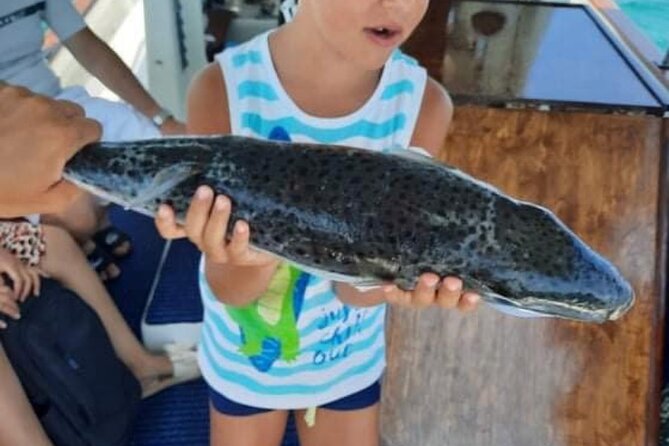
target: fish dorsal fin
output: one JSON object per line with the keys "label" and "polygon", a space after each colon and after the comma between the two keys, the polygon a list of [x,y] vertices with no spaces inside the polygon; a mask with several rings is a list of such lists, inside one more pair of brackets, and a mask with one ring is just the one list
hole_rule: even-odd
{"label": "fish dorsal fin", "polygon": [[130,204],[131,208],[151,201],[162,196],[175,187],[184,181],[200,173],[200,169],[198,163],[190,162],[181,162],[160,170],[153,178],[150,185],[141,192]]}

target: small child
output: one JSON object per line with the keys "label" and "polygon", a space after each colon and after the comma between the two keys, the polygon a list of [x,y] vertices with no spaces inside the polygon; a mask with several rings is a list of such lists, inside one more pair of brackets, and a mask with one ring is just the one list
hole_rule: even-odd
{"label": "small child", "polygon": [[[141,384],[143,397],[148,397],[172,385],[199,377],[195,351],[173,346],[164,354],[151,353],[138,341],[123,318],[106,289],[87,261],[82,251],[66,230],[55,226],[37,225],[23,221],[0,221],[0,312],[15,319],[20,319],[20,303],[31,295],[40,295],[40,276],[44,275],[58,281],[81,297],[99,316],[118,356],[129,368]],[[0,320],[0,329],[6,328],[5,322]],[[11,284],[5,282],[4,274],[11,280]]]}
{"label": "small child", "polygon": [[[454,277],[441,278],[431,273],[422,274],[415,291],[402,291],[392,284],[364,291],[302,272],[270,255],[249,249],[250,228],[245,221],[236,222],[230,242],[224,240],[232,203],[226,196],[215,197],[210,188],[200,187],[192,201],[184,228],[176,226],[172,209],[162,205],[156,222],[162,234],[169,238],[187,235],[203,253],[200,282],[205,310],[205,319],[198,359],[211,395],[211,444],[258,445],[280,445],[288,412],[295,409],[300,440],[303,446],[353,445],[368,446],[379,444],[379,415],[380,383],[385,365],[385,302],[423,307],[432,304],[464,310],[474,309],[480,296],[462,290],[462,281]],[[341,144],[377,151],[405,149],[417,145],[436,157],[444,142],[452,114],[452,103],[443,88],[427,76],[425,70],[398,49],[422,19],[430,0],[300,0],[293,22],[225,51],[195,79],[189,95],[187,127],[191,134],[232,134],[261,138],[287,137],[294,141]]]}

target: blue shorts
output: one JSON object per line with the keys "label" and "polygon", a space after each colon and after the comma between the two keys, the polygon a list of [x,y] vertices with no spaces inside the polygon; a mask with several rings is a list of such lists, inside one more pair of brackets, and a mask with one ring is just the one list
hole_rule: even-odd
{"label": "blue shorts", "polygon": [[[380,381],[377,381],[368,387],[358,392],[318,407],[338,411],[345,411],[362,409],[373,405],[380,401]],[[212,404],[216,411],[223,414],[233,416],[248,416],[269,412],[275,409],[267,409],[244,405],[230,400],[209,387],[209,393]]]}

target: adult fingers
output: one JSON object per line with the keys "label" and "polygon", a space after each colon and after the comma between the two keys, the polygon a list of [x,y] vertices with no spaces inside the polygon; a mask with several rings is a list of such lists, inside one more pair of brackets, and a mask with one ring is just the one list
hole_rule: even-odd
{"label": "adult fingers", "polygon": [[73,102],[65,100],[58,100],[54,101],[54,105],[65,117],[72,118],[81,118],[85,117],[85,112],[83,108],[79,105]]}
{"label": "adult fingers", "polygon": [[66,144],[63,145],[61,155],[67,160],[69,159],[86,145],[99,140],[102,134],[102,128],[100,123],[94,120],[83,117],[75,117],[69,119],[68,126],[70,133]]}

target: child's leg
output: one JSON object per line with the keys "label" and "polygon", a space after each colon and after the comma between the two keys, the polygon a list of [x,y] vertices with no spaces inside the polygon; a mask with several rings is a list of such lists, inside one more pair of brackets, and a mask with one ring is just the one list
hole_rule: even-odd
{"label": "child's leg", "polygon": [[[170,385],[169,379],[157,379],[171,376],[173,372],[171,363],[167,356],[151,354],[137,339],[118,310],[103,284],[88,263],[81,249],[65,230],[54,226],[42,225],[46,242],[46,252],[40,265],[45,272],[79,295],[99,316],[118,356],[141,382],[145,396]],[[161,386],[157,390],[155,386]]]}
{"label": "child's leg", "polygon": [[52,444],[44,432],[31,407],[20,383],[11,366],[2,346],[0,345],[0,418],[0,445],[17,445],[48,446]]}
{"label": "child's leg", "polygon": [[367,446],[379,446],[379,402],[369,407],[355,410],[332,410],[319,407],[316,412],[315,425],[308,427],[304,419],[305,410],[296,411],[296,419],[299,437],[301,446],[337,446],[344,445]]}
{"label": "child's leg", "polygon": [[284,434],[288,413],[284,411],[269,411],[253,415],[239,416],[234,416],[221,413],[210,405],[210,446],[280,446]]}
{"label": "child's leg", "polygon": [[[42,214],[41,221],[45,224],[57,226],[65,229],[77,242],[82,248],[87,257],[91,255],[98,258],[98,253],[94,253],[97,244],[91,239],[107,218],[105,209],[98,203],[96,198],[90,194],[82,194],[82,196],[73,203],[66,209],[59,213],[55,214]],[[115,278],[120,274],[120,270],[115,263],[110,263],[99,270],[100,277],[104,280]]]}

